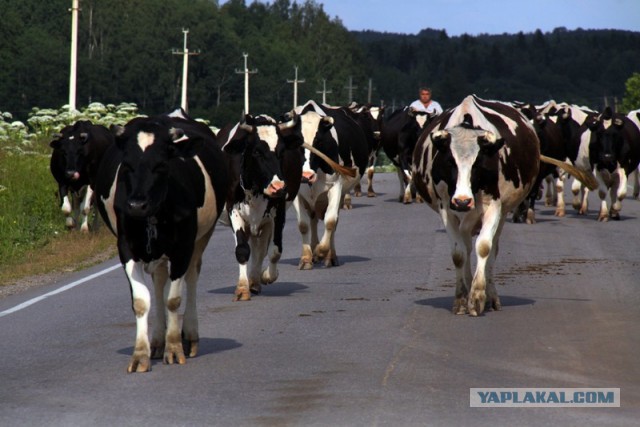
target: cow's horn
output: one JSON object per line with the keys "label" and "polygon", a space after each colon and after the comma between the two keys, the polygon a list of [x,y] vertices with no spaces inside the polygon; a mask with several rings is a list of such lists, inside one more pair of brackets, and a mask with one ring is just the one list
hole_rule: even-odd
{"label": "cow's horn", "polygon": [[493,132],[487,131],[486,130],[483,136],[485,140],[489,143],[494,143],[497,141],[497,137],[496,136]]}
{"label": "cow's horn", "polygon": [[293,113],[293,117],[289,121],[282,123],[278,124],[278,128],[281,130],[289,129],[295,127],[296,123],[297,125],[298,116],[294,114]]}
{"label": "cow's horn", "polygon": [[348,168],[341,165],[337,163],[331,159],[319,150],[306,142],[301,145],[310,151],[315,154],[323,160],[336,172],[344,176],[348,176],[354,178],[356,175],[356,168]]}
{"label": "cow's horn", "polygon": [[449,135],[449,133],[445,130],[439,130],[434,132],[431,134],[432,138],[433,139],[447,138]]}
{"label": "cow's horn", "polygon": [[548,157],[544,155],[540,155],[540,161],[551,164],[555,166],[559,167],[576,178],[586,186],[592,191],[594,191],[598,188],[598,184],[597,180],[591,171],[581,169],[567,163],[554,158]]}

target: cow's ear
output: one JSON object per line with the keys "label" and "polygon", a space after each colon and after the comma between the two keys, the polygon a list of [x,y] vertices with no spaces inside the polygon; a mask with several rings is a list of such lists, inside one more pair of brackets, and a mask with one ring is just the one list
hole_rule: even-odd
{"label": "cow's ear", "polygon": [[82,145],[86,144],[89,138],[89,136],[87,132],[84,132],[80,133],[80,142]]}
{"label": "cow's ear", "polygon": [[594,117],[590,118],[585,119],[585,120],[584,124],[588,127],[587,128],[592,131],[596,131],[599,127],[601,125],[601,121],[597,118]]}
{"label": "cow's ear", "polygon": [[601,113],[601,118],[604,120],[611,120],[613,116],[613,111],[610,106],[606,106],[604,110],[602,114]]}
{"label": "cow's ear", "polygon": [[618,117],[613,120],[613,125],[620,129],[624,126],[624,122],[623,119]]}
{"label": "cow's ear", "polygon": [[546,126],[547,122],[547,118],[544,114],[540,113],[539,113],[535,115],[534,119],[536,124],[542,128],[543,128]]}
{"label": "cow's ear", "polygon": [[486,131],[483,135],[478,136],[477,140],[481,150],[488,155],[492,155],[496,153],[504,146],[505,142],[503,138],[499,138],[492,132]]}
{"label": "cow's ear", "polygon": [[431,133],[430,136],[433,143],[437,150],[444,150],[448,148],[451,140],[451,134],[445,130],[439,130]]}
{"label": "cow's ear", "polygon": [[124,126],[112,124],[109,128],[110,132],[113,134],[115,141],[117,147],[121,150],[125,148],[126,143],[126,139],[124,136],[125,132],[125,128]]}
{"label": "cow's ear", "polygon": [[322,128],[320,129],[326,130],[330,129],[333,125],[334,124],[334,120],[333,118],[329,116],[326,116],[321,119],[319,127]]}
{"label": "cow's ear", "polygon": [[169,131],[170,136],[174,144],[180,144],[185,142],[189,140],[189,138],[185,133],[183,129],[179,128],[171,128]]}
{"label": "cow's ear", "polygon": [[50,143],[49,146],[52,148],[59,148],[61,144],[62,136],[64,136],[60,133],[56,133],[52,135],[53,139]]}

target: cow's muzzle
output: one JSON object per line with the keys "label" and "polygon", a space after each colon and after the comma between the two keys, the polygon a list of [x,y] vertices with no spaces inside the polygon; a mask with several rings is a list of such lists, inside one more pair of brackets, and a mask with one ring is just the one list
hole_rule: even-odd
{"label": "cow's muzzle", "polygon": [[264,195],[268,197],[275,198],[283,197],[286,193],[286,187],[284,182],[280,181],[272,181],[264,191]]}
{"label": "cow's muzzle", "polygon": [[304,171],[302,174],[301,182],[304,183],[311,185],[316,181],[317,177],[317,175],[312,171]]}
{"label": "cow's muzzle", "polygon": [[79,179],[80,177],[80,175],[78,171],[76,170],[66,170],[65,173],[66,178],[70,180],[75,181]]}
{"label": "cow's muzzle", "polygon": [[128,215],[136,217],[143,217],[148,216],[149,210],[149,203],[147,200],[137,199],[129,199],[126,204],[127,212]]}
{"label": "cow's muzzle", "polygon": [[457,197],[459,198],[454,197],[451,204],[453,209],[460,212],[467,212],[475,207],[474,199],[467,197]]}

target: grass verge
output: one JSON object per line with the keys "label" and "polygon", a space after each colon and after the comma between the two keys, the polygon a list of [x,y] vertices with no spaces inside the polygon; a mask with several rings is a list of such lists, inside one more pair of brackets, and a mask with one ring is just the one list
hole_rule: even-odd
{"label": "grass verge", "polygon": [[76,231],[64,232],[51,239],[44,245],[26,252],[23,256],[14,258],[3,264],[0,273],[0,287],[27,282],[45,282],[60,275],[86,268],[109,259],[117,255],[116,239],[102,223],[97,231],[86,234]]}

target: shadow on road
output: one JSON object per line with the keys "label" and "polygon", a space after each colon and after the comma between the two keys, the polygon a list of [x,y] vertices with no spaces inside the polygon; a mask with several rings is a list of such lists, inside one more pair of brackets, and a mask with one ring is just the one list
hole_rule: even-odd
{"label": "shadow on road", "polygon": [[[257,297],[280,297],[289,296],[293,294],[307,289],[307,286],[292,282],[276,282],[271,284],[262,286],[262,293]],[[210,290],[208,293],[234,295],[236,287],[227,287]]]}
{"label": "shadow on road", "polygon": [[[218,353],[234,349],[242,346],[242,344],[233,339],[219,338],[211,338],[201,337],[198,346],[198,353],[196,357],[199,357],[210,354]],[[117,354],[132,355],[134,348],[132,347],[126,347],[117,351]],[[162,361],[154,359],[152,362],[153,364],[162,363]]]}
{"label": "shadow on road", "polygon": [[[415,303],[419,305],[423,305],[446,310],[451,311],[453,305],[454,297],[439,297],[417,300]],[[520,306],[527,305],[535,305],[535,300],[527,298],[500,295],[500,299],[502,307]]]}
{"label": "shadow on road", "polygon": [[[338,254],[339,265],[342,265],[346,263],[350,263],[371,261],[371,258],[364,257],[352,255],[342,255]],[[300,260],[299,258],[289,258],[287,259],[281,259],[278,263],[283,264],[297,266]],[[324,268],[321,263],[314,264],[314,268]]]}

